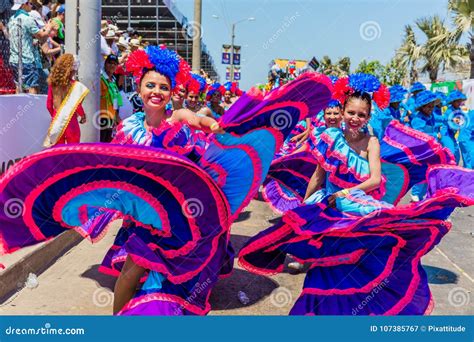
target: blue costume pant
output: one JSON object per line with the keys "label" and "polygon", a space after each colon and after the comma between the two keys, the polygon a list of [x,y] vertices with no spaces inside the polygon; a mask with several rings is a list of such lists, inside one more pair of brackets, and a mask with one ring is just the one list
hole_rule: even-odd
{"label": "blue costume pant", "polygon": [[456,140],[454,136],[448,135],[447,134],[441,136],[441,144],[445,147],[449,149],[451,151],[455,158],[456,164],[459,164],[460,158],[460,154],[458,142]]}
{"label": "blue costume pant", "polygon": [[413,186],[411,191],[413,196],[417,196],[420,200],[422,200],[426,194],[427,190],[427,183],[425,182],[421,183],[419,183]]}
{"label": "blue costume pant", "polygon": [[459,146],[461,151],[463,162],[463,167],[467,168],[474,169],[474,141],[468,140],[466,141],[459,141]]}

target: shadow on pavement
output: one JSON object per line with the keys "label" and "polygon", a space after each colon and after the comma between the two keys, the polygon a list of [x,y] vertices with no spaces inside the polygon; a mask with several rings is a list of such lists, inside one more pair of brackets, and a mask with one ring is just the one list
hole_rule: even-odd
{"label": "shadow on pavement", "polygon": [[235,252],[235,257],[236,259],[240,250],[244,245],[251,237],[242,235],[232,234],[231,235],[230,240],[233,248]]}
{"label": "shadow on pavement", "polygon": [[428,282],[431,284],[456,284],[458,281],[458,275],[448,270],[432,266],[423,265],[428,277]]}
{"label": "shadow on pavement", "polygon": [[[213,310],[227,310],[239,308],[254,304],[270,294],[273,290],[279,286],[278,283],[266,277],[250,273],[244,270],[234,269],[230,277],[219,280],[211,294],[210,303]],[[249,303],[244,305],[238,300],[238,291],[243,291],[249,299]]]}
{"label": "shadow on pavement", "polygon": [[267,221],[272,225],[274,225],[281,221],[281,217],[277,217],[269,220]]}
{"label": "shadow on pavement", "polygon": [[233,223],[245,221],[249,219],[251,215],[251,212],[249,211],[243,211],[245,212],[241,212],[237,218]]}
{"label": "shadow on pavement", "polygon": [[109,289],[113,292],[116,280],[116,278],[112,276],[104,274],[98,271],[98,269],[100,265],[96,264],[97,265],[92,265],[88,270],[81,274],[82,277],[91,279],[95,281],[96,281],[96,283],[102,287],[105,287]]}

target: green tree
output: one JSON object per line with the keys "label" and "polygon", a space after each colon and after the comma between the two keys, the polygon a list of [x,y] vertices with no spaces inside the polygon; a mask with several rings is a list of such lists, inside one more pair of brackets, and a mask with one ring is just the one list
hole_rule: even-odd
{"label": "green tree", "polygon": [[331,75],[333,71],[334,66],[333,65],[330,57],[326,55],[322,57],[322,58],[320,61],[320,65],[318,69],[319,72],[327,75]]}
{"label": "green tree", "polygon": [[452,38],[458,43],[464,33],[468,33],[470,37],[470,43],[467,48],[470,52],[470,78],[474,80],[474,30],[473,26],[474,14],[474,0],[448,0],[448,9],[451,13],[453,17],[453,21],[455,28],[454,32],[452,34]]}
{"label": "green tree", "polygon": [[457,41],[451,38],[453,35],[445,25],[439,16],[433,16],[416,20],[416,24],[421,31],[425,34],[427,39],[421,50],[421,54],[424,62],[421,68],[421,72],[427,72],[431,81],[434,82],[437,80],[438,73],[441,68],[444,70],[453,68],[465,61],[468,55],[466,47],[462,45],[459,45]]}
{"label": "green tree", "polygon": [[351,62],[349,57],[345,57],[341,58],[335,63],[333,63],[330,57],[326,55],[322,57],[320,61],[320,65],[318,69],[318,72],[331,76],[335,76],[339,77],[346,76],[350,73],[350,66]]}
{"label": "green tree", "polygon": [[418,79],[418,73],[417,64],[421,57],[422,47],[417,42],[415,34],[413,29],[410,25],[406,25],[404,29],[404,36],[402,44],[396,53],[396,58],[399,62],[401,66],[409,71],[410,83],[415,83]]}
{"label": "green tree", "polygon": [[369,62],[364,59],[360,62],[355,71],[357,73],[364,73],[371,74],[379,78],[380,79],[381,78],[385,68],[384,67],[378,60],[370,61]]}
{"label": "green tree", "polygon": [[344,58],[340,58],[337,63],[337,67],[340,74],[339,76],[345,76],[351,73],[350,72],[351,61],[349,57],[342,57]]}
{"label": "green tree", "polygon": [[381,81],[387,85],[402,84],[407,77],[407,69],[403,65],[401,61],[395,57],[390,60],[390,61],[384,68],[382,74]]}

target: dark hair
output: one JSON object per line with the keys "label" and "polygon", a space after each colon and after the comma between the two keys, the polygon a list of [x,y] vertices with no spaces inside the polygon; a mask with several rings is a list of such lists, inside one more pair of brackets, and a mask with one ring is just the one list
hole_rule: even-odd
{"label": "dark hair", "polygon": [[170,86],[171,88],[171,83],[170,78],[162,74],[153,67],[154,68],[143,68],[142,73],[139,79],[138,84],[140,87],[142,82],[142,81],[145,75],[149,72],[153,71],[159,74],[164,76],[170,82]]}
{"label": "dark hair", "polygon": [[362,92],[356,91],[347,97],[344,102],[344,109],[349,101],[349,100],[354,99],[359,99],[367,103],[369,107],[369,114],[370,116],[372,105],[372,98],[370,94],[366,92]]}
{"label": "dark hair", "polygon": [[117,65],[119,61],[117,56],[115,54],[111,54],[107,56],[104,63],[106,64],[109,63],[117,63]]}

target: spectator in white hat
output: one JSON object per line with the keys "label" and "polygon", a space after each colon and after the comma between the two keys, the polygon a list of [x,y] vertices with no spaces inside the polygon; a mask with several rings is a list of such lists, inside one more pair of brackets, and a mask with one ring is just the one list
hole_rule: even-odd
{"label": "spectator in white hat", "polygon": [[114,55],[118,56],[118,52],[119,52],[118,48],[116,44],[117,38],[115,31],[116,30],[111,29],[109,25],[109,28],[106,35],[105,34],[105,39],[111,50]]}
{"label": "spectator in white hat", "polygon": [[[106,20],[102,20],[101,23],[101,28],[100,32],[101,36],[101,54],[104,60],[108,56],[112,53],[112,51],[105,38],[109,29],[108,24]],[[103,63],[102,66],[103,68]]]}
{"label": "spectator in white hat", "polygon": [[131,53],[132,52],[138,50],[140,47],[140,41],[137,39],[131,39],[129,43]]}

